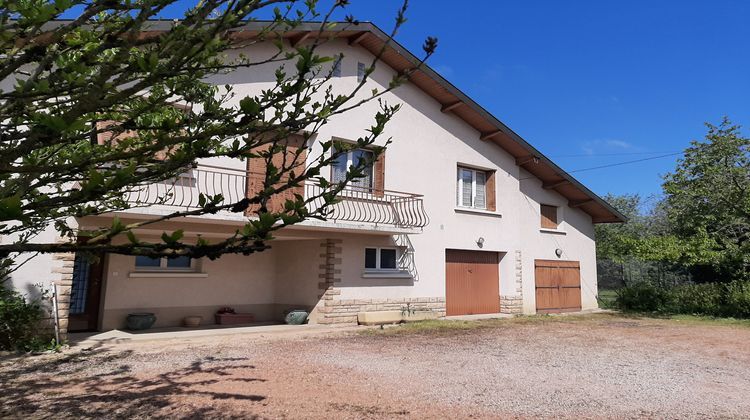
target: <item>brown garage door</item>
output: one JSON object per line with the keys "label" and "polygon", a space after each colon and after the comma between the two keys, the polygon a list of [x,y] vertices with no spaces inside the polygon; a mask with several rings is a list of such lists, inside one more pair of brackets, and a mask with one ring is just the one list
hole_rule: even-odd
{"label": "brown garage door", "polygon": [[578,261],[535,260],[536,306],[538,313],[547,313],[581,311],[580,265]]}
{"label": "brown garage door", "polygon": [[491,313],[496,313],[500,312],[499,301],[499,290],[498,253],[494,252],[468,251],[464,250],[446,250],[446,315],[465,315]]}

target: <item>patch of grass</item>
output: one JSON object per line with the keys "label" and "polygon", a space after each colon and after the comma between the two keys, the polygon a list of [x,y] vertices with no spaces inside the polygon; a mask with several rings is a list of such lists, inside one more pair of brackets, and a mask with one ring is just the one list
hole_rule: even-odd
{"label": "patch of grass", "polygon": [[485,323],[481,321],[465,321],[443,320],[427,320],[415,322],[405,323],[397,325],[390,325],[383,328],[372,328],[361,331],[362,335],[390,335],[413,334],[435,334],[459,331],[471,330],[486,327]]}
{"label": "patch of grass", "polygon": [[681,314],[660,316],[651,314],[644,314],[643,317],[671,320],[682,325],[713,326],[729,326],[750,328],[750,320],[748,319],[725,318],[696,315],[687,315]]}
{"label": "patch of grass", "polygon": [[650,313],[610,313],[571,314],[561,315],[529,315],[510,318],[464,321],[450,320],[431,320],[386,326],[382,328],[371,328],[358,332],[362,335],[371,336],[431,335],[445,335],[486,329],[560,322],[564,323],[613,322],[626,320],[637,321],[647,321],[651,320],[664,321],[678,325],[713,326],[750,327],[750,320],[729,318],[720,318],[692,315],[662,315]]}

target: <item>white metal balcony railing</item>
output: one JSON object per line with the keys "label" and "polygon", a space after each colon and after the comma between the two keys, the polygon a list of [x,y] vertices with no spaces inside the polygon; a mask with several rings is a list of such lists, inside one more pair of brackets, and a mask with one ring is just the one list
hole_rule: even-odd
{"label": "white metal balcony railing", "polygon": [[[234,203],[245,197],[248,184],[247,173],[242,170],[205,165],[201,165],[171,180],[145,185],[127,193],[127,201],[137,206],[150,205],[161,205],[186,209],[199,208],[199,194],[209,196],[222,195],[225,203]],[[405,228],[422,228],[428,224],[429,219],[424,209],[422,195],[387,190],[377,191],[371,188],[356,186],[349,186],[339,194],[340,201],[329,207],[328,220],[367,223]],[[304,184],[304,198],[320,195],[324,191],[315,180]],[[308,203],[308,210],[312,212],[324,205],[324,200],[319,197]]]}

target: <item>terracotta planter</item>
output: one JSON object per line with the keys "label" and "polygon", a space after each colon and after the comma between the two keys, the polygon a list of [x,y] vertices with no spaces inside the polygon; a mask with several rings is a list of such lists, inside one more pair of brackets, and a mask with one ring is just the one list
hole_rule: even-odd
{"label": "terracotta planter", "polygon": [[221,314],[216,314],[215,319],[216,323],[222,325],[245,324],[252,323],[255,321],[254,314],[250,313],[225,313]]}
{"label": "terracotta planter", "polygon": [[200,324],[202,321],[202,316],[188,316],[184,318],[183,322],[185,327],[192,327],[192,328],[200,326]]}

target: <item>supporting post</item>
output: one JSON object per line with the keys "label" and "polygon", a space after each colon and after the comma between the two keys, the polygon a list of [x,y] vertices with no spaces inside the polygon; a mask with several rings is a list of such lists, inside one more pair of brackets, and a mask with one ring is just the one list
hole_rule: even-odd
{"label": "supporting post", "polygon": [[441,112],[446,113],[451,111],[465,104],[461,100],[450,104],[444,105],[441,108]]}
{"label": "supporting post", "polygon": [[292,47],[295,47],[307,39],[312,35],[312,31],[307,31],[298,36],[291,38],[290,39],[290,43]]}
{"label": "supporting post", "polygon": [[532,155],[528,155],[528,156],[519,157],[515,159],[517,167],[518,166],[522,166],[528,163],[532,162],[537,163],[539,159],[538,157]]}
{"label": "supporting post", "polygon": [[55,344],[59,346],[60,344],[60,331],[58,313],[58,300],[57,285],[53,281],[52,286],[52,296],[53,318],[54,326]]}
{"label": "supporting post", "polygon": [[480,140],[484,141],[496,136],[502,133],[502,131],[500,130],[495,130],[497,131],[486,133],[484,133],[480,135]]}
{"label": "supporting post", "polygon": [[370,32],[362,32],[357,35],[355,35],[349,38],[348,43],[350,45],[356,45],[360,43],[369,33]]}
{"label": "supporting post", "polygon": [[563,185],[571,184],[569,180],[561,180],[563,181],[552,182],[554,183],[549,183],[543,182],[543,186],[542,184],[543,189],[553,189]]}
{"label": "supporting post", "polygon": [[574,201],[569,201],[568,205],[570,206],[568,207],[576,208],[592,202],[595,201],[592,199],[586,199],[588,200]]}

